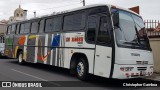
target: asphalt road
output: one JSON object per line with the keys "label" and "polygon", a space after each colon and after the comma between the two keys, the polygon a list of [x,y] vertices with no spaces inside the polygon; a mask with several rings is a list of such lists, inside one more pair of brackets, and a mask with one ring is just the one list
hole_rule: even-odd
{"label": "asphalt road", "polygon": [[[71,76],[69,72],[69,70],[46,65],[40,64],[34,64],[28,63],[24,65],[19,65],[16,59],[0,59],[0,81],[39,81],[49,82],[50,81],[55,81],[48,84],[52,85],[56,87],[48,88],[45,89],[49,89],[53,89],[53,88],[61,90],[90,90],[88,89],[97,90],[118,90],[122,89],[122,90],[126,89],[126,90],[130,89],[131,90],[135,89],[142,90],[149,90],[154,88],[156,90],[156,89],[159,90],[160,88],[160,87],[121,87],[123,86],[123,82],[132,83],[138,80],[144,82],[144,81],[148,82],[150,80],[142,79],[123,80],[108,79],[95,76],[91,75],[90,76],[89,80],[84,82],[83,80],[83,82],[79,80],[74,76]],[[38,88],[38,90],[40,90],[43,88]],[[35,87],[34,90],[36,89]],[[14,88],[12,89],[14,90]],[[79,85],[80,84],[82,85]],[[1,90],[1,87],[0,89]]]}

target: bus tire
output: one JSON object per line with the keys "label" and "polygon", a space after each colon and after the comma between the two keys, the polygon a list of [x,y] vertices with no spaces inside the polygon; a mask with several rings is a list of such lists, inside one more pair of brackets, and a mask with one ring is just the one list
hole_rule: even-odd
{"label": "bus tire", "polygon": [[86,62],[85,58],[79,58],[79,59],[76,66],[76,71],[78,79],[82,80],[84,80],[82,81],[87,80],[88,72],[88,66]]}
{"label": "bus tire", "polygon": [[26,62],[23,60],[23,52],[21,51],[19,51],[18,55],[17,59],[18,57],[18,63],[22,65],[23,64]]}

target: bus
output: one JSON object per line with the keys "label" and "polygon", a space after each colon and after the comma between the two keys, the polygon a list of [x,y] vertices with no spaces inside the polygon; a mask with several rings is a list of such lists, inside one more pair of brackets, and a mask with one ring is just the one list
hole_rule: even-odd
{"label": "bus", "polygon": [[147,36],[143,20],[141,16],[127,9],[122,8],[117,6],[103,4],[101,5],[91,5],[71,10],[66,11],[62,13],[40,17],[28,20],[21,21],[9,24],[8,23],[8,28],[7,33],[5,37],[5,55],[11,58],[17,58],[20,64],[24,64],[25,62],[34,63],[39,63],[46,64],[68,69],[70,70],[72,74],[76,74],[80,80],[86,80],[89,74],[91,74],[102,77],[109,78],[125,79],[149,76],[153,74],[153,60],[152,51],[150,47],[148,36]]}

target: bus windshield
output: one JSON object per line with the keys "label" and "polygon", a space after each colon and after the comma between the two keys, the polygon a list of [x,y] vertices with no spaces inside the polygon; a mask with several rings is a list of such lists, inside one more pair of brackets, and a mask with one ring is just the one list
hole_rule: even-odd
{"label": "bus windshield", "polygon": [[117,16],[117,18],[114,18],[113,16],[113,20],[116,19],[118,19],[118,24],[113,26],[115,27],[115,34],[117,45],[123,47],[127,47],[128,49],[128,47],[132,48],[145,49],[150,50],[150,47],[148,38],[146,32],[144,23],[141,17],[127,11],[116,9],[112,9],[112,14],[118,15]]}

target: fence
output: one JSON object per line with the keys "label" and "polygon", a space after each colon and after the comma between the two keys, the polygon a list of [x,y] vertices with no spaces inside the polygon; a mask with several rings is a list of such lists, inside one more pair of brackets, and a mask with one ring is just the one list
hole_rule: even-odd
{"label": "fence", "polygon": [[146,20],[144,21],[145,23],[145,27],[147,31],[147,33],[150,39],[150,44],[152,49],[154,62],[154,72],[156,72],[160,73],[160,54],[159,56],[160,52],[160,21],[158,20]]}
{"label": "fence", "polygon": [[159,38],[160,36],[160,21],[158,20],[145,20],[144,23],[145,23],[145,27],[147,31],[148,36],[151,38]]}

